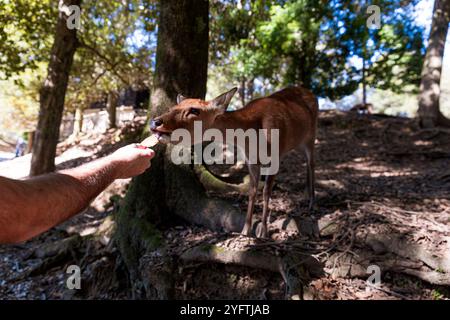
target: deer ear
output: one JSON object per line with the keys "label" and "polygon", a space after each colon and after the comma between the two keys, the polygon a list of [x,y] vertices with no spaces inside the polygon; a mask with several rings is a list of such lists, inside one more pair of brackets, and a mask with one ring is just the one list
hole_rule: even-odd
{"label": "deer ear", "polygon": [[177,97],[177,104],[180,104],[183,100],[187,99],[187,98],[180,94],[178,94]]}
{"label": "deer ear", "polygon": [[223,112],[226,110],[232,98],[236,92],[237,90],[237,86],[229,91],[220,95],[211,101],[211,106],[215,109],[217,109]]}

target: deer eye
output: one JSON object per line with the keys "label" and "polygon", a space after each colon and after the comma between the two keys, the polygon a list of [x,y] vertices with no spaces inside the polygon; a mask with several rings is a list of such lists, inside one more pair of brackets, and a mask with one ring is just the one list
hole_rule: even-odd
{"label": "deer eye", "polygon": [[200,113],[200,109],[196,108],[190,108],[189,112],[188,113],[189,116],[190,114],[198,116]]}

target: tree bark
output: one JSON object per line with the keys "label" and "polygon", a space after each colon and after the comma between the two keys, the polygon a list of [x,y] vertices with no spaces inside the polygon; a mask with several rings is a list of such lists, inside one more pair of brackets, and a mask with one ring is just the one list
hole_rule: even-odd
{"label": "tree bark", "polygon": [[240,86],[238,91],[241,102],[242,108],[245,107],[246,103],[246,78],[244,77],[242,77],[240,83],[241,81]]}
{"label": "tree bark", "polygon": [[429,128],[441,125],[450,126],[450,121],[441,114],[439,106],[440,92],[440,83],[445,43],[448,31],[448,26],[450,14],[450,1],[446,0],[435,0],[432,22],[426,55],[424,61],[422,72],[422,77],[420,86],[419,105],[418,113],[421,127]]}
{"label": "tree bark", "polygon": [[82,0],[60,0],[58,19],[55,32],[54,42],[52,47],[47,76],[40,93],[40,109],[38,123],[36,131],[31,163],[30,176],[33,176],[54,171],[55,167],[54,160],[56,153],[56,148],[59,137],[59,132],[64,106],[65,95],[68,83],[69,75],[77,45],[77,40],[76,29],[68,29],[67,24],[68,15],[65,11],[68,6],[75,5],[80,6]]}
{"label": "tree bark", "polygon": [[26,154],[30,154],[28,153],[32,152],[32,150],[34,142],[34,138],[35,132],[33,131],[29,131],[28,134],[28,143],[27,147]]}
{"label": "tree bark", "polygon": [[251,101],[253,100],[254,92],[254,78],[253,78],[249,80],[247,86],[247,96],[249,101]]}
{"label": "tree bark", "polygon": [[153,91],[151,97],[151,116],[162,113],[175,103],[177,94],[181,93],[187,97],[203,98],[206,93],[206,85],[209,39],[209,23],[208,19],[209,9],[209,2],[205,0],[169,0],[160,1],[160,11],[158,35],[158,43],[156,57],[156,66]]}
{"label": "tree bark", "polygon": [[[366,89],[367,85],[366,80],[366,50],[364,49],[363,57],[362,74],[362,103],[364,107],[367,103],[367,93]],[[366,45],[365,43],[364,45]]]}
{"label": "tree bark", "polygon": [[113,93],[112,91],[108,93],[107,109],[109,120],[109,128],[116,128],[117,116],[117,108],[118,96],[114,91]]}

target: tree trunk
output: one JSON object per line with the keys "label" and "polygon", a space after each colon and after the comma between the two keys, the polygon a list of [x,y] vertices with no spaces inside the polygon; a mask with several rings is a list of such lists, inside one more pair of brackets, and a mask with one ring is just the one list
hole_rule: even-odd
{"label": "tree trunk", "polygon": [[29,133],[28,131],[28,143],[27,147],[26,154],[30,154],[28,153],[32,152],[32,150],[34,142],[34,136],[35,132],[34,131],[30,131]]}
{"label": "tree trunk", "polygon": [[59,137],[59,133],[63,112],[65,95],[68,83],[69,75],[77,45],[76,29],[70,30],[67,26],[67,21],[68,17],[64,11],[71,5],[80,5],[82,0],[60,0],[58,19],[55,32],[54,42],[52,47],[47,76],[40,92],[40,109],[38,123],[36,131],[31,164],[30,176],[33,176],[54,171],[55,167],[54,160],[56,153],[56,148]]}
{"label": "tree trunk", "polygon": [[419,105],[418,114],[421,126],[425,128],[435,127],[441,125],[450,126],[450,120],[446,119],[441,113],[439,107],[440,91],[440,83],[445,43],[448,31],[448,26],[450,14],[450,1],[446,0],[435,0],[432,22],[426,55],[424,61],[422,72],[422,77],[420,86]]}
{"label": "tree trunk", "polygon": [[156,57],[156,66],[153,91],[151,97],[151,116],[162,113],[176,101],[176,96],[180,93],[187,97],[203,98],[206,93],[206,84],[209,40],[208,36],[209,28],[208,16],[209,12],[209,4],[207,0],[165,0],[160,2],[160,20],[158,32],[158,43]]}
{"label": "tree trunk", "polygon": [[366,89],[367,85],[366,80],[366,51],[364,48],[362,67],[362,102],[363,106],[366,106],[367,102],[367,93]]}
{"label": "tree trunk", "polygon": [[241,102],[242,108],[245,107],[246,103],[246,78],[244,77],[242,77],[240,83],[241,81],[240,86],[238,91]]}
{"label": "tree trunk", "polygon": [[116,124],[117,120],[116,116],[117,112],[117,108],[118,96],[116,93],[112,91],[108,93],[107,110],[109,119],[109,128],[116,128]]}
{"label": "tree trunk", "polygon": [[248,81],[247,88],[247,96],[249,101],[251,101],[253,100],[254,92],[254,78],[252,78],[252,79]]}
{"label": "tree trunk", "polygon": [[[116,239],[123,259],[129,272],[134,297],[157,298],[170,298],[173,286],[172,281],[174,272],[172,260],[164,254],[165,250],[164,242],[157,228],[172,220],[175,214],[186,220],[215,229],[223,227],[237,231],[242,227],[243,221],[239,221],[240,215],[236,215],[237,210],[225,202],[208,198],[190,165],[174,165],[170,159],[171,146],[159,145],[155,147],[156,154],[152,161],[152,168],[133,180],[117,215]],[[188,97],[204,98],[206,91],[209,21],[209,2],[204,0],[165,0],[160,2],[158,41],[155,76],[151,99],[151,116],[162,113],[175,104],[177,94],[181,93]],[[154,266],[149,261],[149,257],[159,257]],[[158,269],[155,265],[164,266],[164,270]],[[155,277],[155,272],[161,276]]]}

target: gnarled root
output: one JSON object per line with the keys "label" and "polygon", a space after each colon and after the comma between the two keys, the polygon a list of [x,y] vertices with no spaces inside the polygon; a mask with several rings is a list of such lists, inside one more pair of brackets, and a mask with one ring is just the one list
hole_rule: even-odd
{"label": "gnarled root", "polygon": [[208,245],[200,245],[189,249],[182,254],[180,259],[185,262],[197,262],[231,264],[266,270],[274,272],[280,273],[286,284],[286,294],[289,299],[303,299],[303,287],[308,283],[312,276],[319,276],[323,273],[321,264],[314,257],[307,255],[290,255],[278,256],[261,250],[241,249],[236,250],[216,245],[206,244]]}

